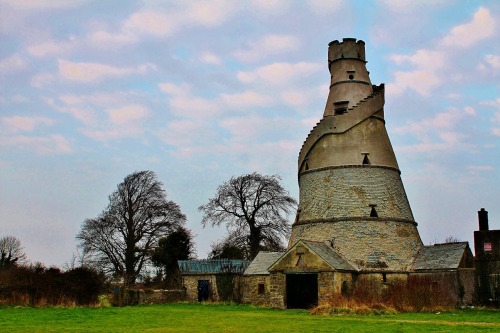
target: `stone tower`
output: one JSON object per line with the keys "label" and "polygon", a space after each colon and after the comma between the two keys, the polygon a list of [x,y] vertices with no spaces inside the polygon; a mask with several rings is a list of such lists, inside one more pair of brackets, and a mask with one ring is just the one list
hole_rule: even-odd
{"label": "stone tower", "polygon": [[385,127],[384,112],[384,85],[372,85],[366,67],[365,42],[351,38],[344,38],[342,42],[334,41],[328,45],[328,64],[331,77],[330,89],[323,117],[311,131],[300,150],[298,161],[298,175],[300,194],[297,216],[292,228],[290,246],[300,239],[327,242],[338,253],[362,271],[407,271],[414,257],[423,245],[403,186],[397,161]]}

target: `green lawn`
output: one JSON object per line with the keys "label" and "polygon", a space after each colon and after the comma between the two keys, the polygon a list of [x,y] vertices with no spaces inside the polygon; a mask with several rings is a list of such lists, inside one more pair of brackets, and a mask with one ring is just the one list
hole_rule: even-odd
{"label": "green lawn", "polygon": [[392,315],[372,315],[312,316],[307,311],[266,309],[250,306],[199,304],[167,304],[165,305],[141,306],[117,308],[0,308],[0,332],[253,332],[282,332],[286,333],[301,332],[445,332],[500,332],[500,311],[488,310],[460,310],[438,313],[412,313]]}

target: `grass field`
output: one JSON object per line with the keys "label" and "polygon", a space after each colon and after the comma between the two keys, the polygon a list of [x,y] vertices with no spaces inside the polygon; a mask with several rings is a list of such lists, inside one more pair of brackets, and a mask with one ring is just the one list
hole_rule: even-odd
{"label": "grass field", "polygon": [[391,315],[373,315],[313,316],[308,311],[266,309],[245,305],[181,304],[173,304],[116,308],[109,307],[105,308],[0,308],[0,332],[220,332],[283,332],[287,333],[300,332],[427,332],[500,332],[500,311],[490,310],[456,310],[451,312],[431,313],[410,313]]}

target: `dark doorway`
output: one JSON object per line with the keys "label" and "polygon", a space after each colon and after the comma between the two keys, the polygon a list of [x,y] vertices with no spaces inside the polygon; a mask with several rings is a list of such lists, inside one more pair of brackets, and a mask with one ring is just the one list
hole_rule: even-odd
{"label": "dark doorway", "polygon": [[287,274],[286,277],[287,304],[287,308],[292,309],[309,309],[318,305],[318,278],[317,274]]}
{"label": "dark doorway", "polygon": [[209,281],[207,280],[198,280],[198,300],[199,302],[206,301],[208,300],[209,294]]}

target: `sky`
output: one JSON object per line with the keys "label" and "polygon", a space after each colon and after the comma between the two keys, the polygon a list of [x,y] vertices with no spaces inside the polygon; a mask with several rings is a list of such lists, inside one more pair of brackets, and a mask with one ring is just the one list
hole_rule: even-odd
{"label": "sky", "polygon": [[443,241],[449,236],[473,243],[473,231],[478,229],[477,212],[482,207],[489,211],[490,229],[500,229],[500,1],[435,0],[431,1],[256,0],[172,1],[0,0],[0,236],[13,235],[21,240],[29,260],[50,266],[67,264],[78,249],[75,237],[85,219],[98,216],[108,205],[108,197],[130,172],[152,169],[164,185],[168,199],[177,202],[187,217],[187,227],[194,232],[198,258],[205,258],[212,243],[226,236],[226,228],[202,228],[199,207],[214,195],[218,186],[232,177],[254,172],[279,175],[286,190],[298,200],[297,163],[299,149],[312,127],[323,115],[330,78],[327,65],[328,42],[348,37],[364,40],[372,84],[386,83],[385,123],[401,170],[403,181],[422,240],[426,245]]}

